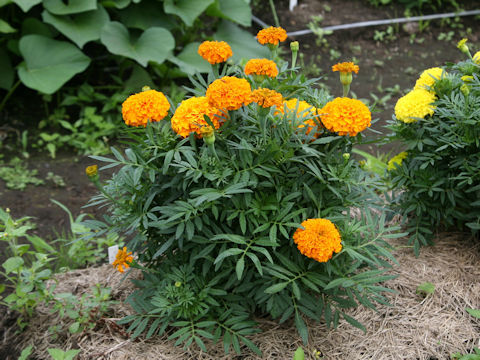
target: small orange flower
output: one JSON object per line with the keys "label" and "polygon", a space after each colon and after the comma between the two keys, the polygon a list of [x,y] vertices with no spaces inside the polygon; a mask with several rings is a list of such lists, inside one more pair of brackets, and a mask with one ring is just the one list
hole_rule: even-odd
{"label": "small orange flower", "polygon": [[371,113],[367,106],[359,100],[343,97],[341,98],[336,98],[332,101],[328,102],[319,112],[323,124],[327,129],[340,135],[345,135],[354,136],[371,125]]}
{"label": "small orange flower", "polygon": [[188,137],[190,133],[195,132],[199,138],[203,136],[202,128],[206,127],[211,128],[203,117],[207,115],[217,130],[220,126],[219,116],[223,114],[217,109],[210,105],[206,97],[193,97],[181,102],[181,103],[177,108],[171,120],[172,129],[178,134],[184,138]]}
{"label": "small orange flower", "polygon": [[271,44],[276,45],[280,42],[284,42],[287,38],[287,34],[285,30],[283,28],[279,27],[271,27],[264,29],[260,30],[257,34],[257,39],[259,43],[263,45],[267,44]]}
{"label": "small orange flower", "polygon": [[98,166],[96,165],[93,165],[86,167],[85,171],[87,176],[89,177],[93,177],[97,175],[98,173]]}
{"label": "small orange flower", "polygon": [[237,110],[243,105],[247,105],[251,103],[251,88],[249,82],[244,79],[235,77],[226,76],[216,80],[210,84],[206,92],[206,97],[210,105],[218,109],[231,110]]}
{"label": "small orange flower", "polygon": [[309,219],[301,223],[303,228],[298,228],[293,235],[293,239],[302,254],[319,262],[326,262],[331,259],[334,252],[336,253],[340,252],[342,248],[341,241],[341,237],[335,225],[329,219]]}
{"label": "small orange flower", "polygon": [[224,62],[233,55],[232,50],[228,43],[224,41],[205,41],[199,45],[198,50],[198,54],[203,58],[213,65],[215,64]]}
{"label": "small orange flower", "polygon": [[127,248],[123,246],[123,249],[119,249],[114,262],[112,263],[113,267],[116,267],[119,272],[123,273],[124,271],[125,270],[129,268],[131,263],[133,262],[133,259],[132,252],[127,252]]}
{"label": "small orange flower", "polygon": [[260,88],[252,91],[251,97],[252,101],[265,108],[276,106],[276,108],[282,110],[283,104],[283,98],[282,94],[270,89],[264,88]]}
{"label": "small orange flower", "polygon": [[273,78],[278,75],[278,69],[275,62],[267,59],[251,59],[246,63],[244,71],[246,75],[265,75]]}
{"label": "small orange flower", "polygon": [[333,72],[338,71],[342,73],[348,73],[355,72],[357,75],[360,67],[352,62],[341,62],[343,63],[338,63],[332,66],[332,70]]}
{"label": "small orange flower", "polygon": [[170,105],[167,99],[163,93],[153,90],[148,90],[130,96],[122,103],[122,113],[124,121],[127,125],[134,126],[146,126],[149,120],[152,122],[159,121],[166,117],[170,108]]}

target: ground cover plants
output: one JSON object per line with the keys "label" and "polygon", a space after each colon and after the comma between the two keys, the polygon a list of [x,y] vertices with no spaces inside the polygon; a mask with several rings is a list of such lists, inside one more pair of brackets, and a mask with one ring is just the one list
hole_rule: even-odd
{"label": "ground cover plants", "polygon": [[385,228],[385,215],[372,215],[372,208],[378,203],[374,184],[350,154],[352,145],[361,141],[362,132],[371,125],[371,111],[359,100],[347,97],[353,74],[359,72],[359,66],[347,62],[337,64],[331,69],[339,72],[344,97],[333,98],[327,91],[311,88],[318,79],[306,79],[295,66],[299,44],[291,43],[292,60],[288,63],[277,56],[278,44],[287,38],[282,28],[267,28],[257,34],[258,41],[270,49],[270,58],[248,60],[244,67],[224,63],[232,54],[226,42],[204,42],[198,51],[212,66],[207,77],[192,77],[191,96],[178,105],[170,103],[164,94],[149,88],[128,98],[121,107],[124,120],[130,126],[131,141],[124,154],[112,147],[115,158],[92,157],[107,164],[103,168],[118,167],[111,179],[103,180],[95,167],[88,168],[86,172],[101,192],[91,200],[91,205],[102,205],[108,208],[106,224],[96,221],[88,224],[100,234],[108,229],[130,233],[133,238],[118,254],[115,264],[122,273],[131,266],[141,268],[145,279],[133,281],[137,288],[128,301],[137,313],[122,320],[134,338],[144,333],[147,338],[173,328],[170,339],[187,347],[194,344],[205,351],[205,340],[223,341],[225,352],[242,352],[242,343],[255,352],[260,352],[249,336],[258,332],[254,315],[268,315],[282,323],[292,318],[299,334],[307,344],[308,332],[304,318],[324,319],[329,326],[337,326],[342,319],[363,330],[363,325],[344,311],[359,305],[375,308],[374,302],[386,303],[382,282],[392,277],[384,274],[394,260],[384,239],[399,237],[398,227]]}
{"label": "ground cover plants", "polygon": [[418,255],[420,245],[430,243],[436,228],[444,228],[469,229],[476,234],[480,228],[480,176],[478,170],[480,166],[480,144],[479,135],[480,113],[480,51],[472,55],[468,47],[467,40],[463,39],[458,44],[459,49],[466,55],[466,60],[442,68],[436,67],[425,70],[417,81],[413,90],[398,100],[395,109],[395,118],[390,124],[391,140],[401,141],[405,147],[405,151],[397,155],[390,161],[388,177],[395,194],[392,201],[403,216],[408,219],[407,226],[411,234],[410,241]]}

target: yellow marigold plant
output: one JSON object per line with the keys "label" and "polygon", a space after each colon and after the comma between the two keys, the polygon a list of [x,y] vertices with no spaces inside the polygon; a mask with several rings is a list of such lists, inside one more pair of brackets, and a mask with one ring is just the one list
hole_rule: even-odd
{"label": "yellow marigold plant", "polygon": [[395,106],[395,115],[398,120],[407,123],[415,122],[419,119],[424,119],[425,117],[433,115],[435,107],[433,104],[436,98],[435,94],[424,89],[417,89],[411,91],[407,94],[398,100]]}
{"label": "yellow marigold plant", "polygon": [[478,112],[480,105],[480,68],[471,57],[465,38],[458,43],[466,59],[455,64],[448,64],[444,70],[439,67],[426,70],[417,82],[414,89],[398,100],[395,109],[395,117],[389,124],[391,141],[401,145],[408,154],[403,152],[391,159],[388,165],[387,179],[395,198],[394,207],[405,219],[409,233],[409,241],[418,255],[421,246],[433,243],[433,235],[439,230],[472,231],[477,238],[480,228],[480,207],[477,199],[480,198],[480,143],[479,139],[480,119]]}
{"label": "yellow marigold plant", "polygon": [[268,76],[272,78],[276,77],[278,74],[278,69],[276,64],[274,61],[266,59],[252,59],[247,62],[245,66],[244,71],[246,75],[263,75]]}
{"label": "yellow marigold plant", "polygon": [[147,90],[130,96],[122,103],[122,113],[124,122],[128,125],[133,126],[141,126],[145,127],[149,121],[154,122],[160,121],[166,117],[170,108],[170,105],[167,99],[163,93],[155,90]]}
{"label": "yellow marigold plant", "polygon": [[233,54],[232,50],[230,46],[227,42],[223,41],[205,41],[199,45],[198,50],[198,54],[208,62],[213,65],[227,61]]}
{"label": "yellow marigold plant", "polygon": [[[324,318],[329,326],[344,320],[361,329],[361,324],[345,312],[347,308],[361,305],[373,308],[375,301],[386,301],[378,284],[389,278],[385,273],[393,260],[383,236],[395,237],[398,227],[384,227],[385,215],[371,214],[373,204],[380,203],[375,182],[349,154],[353,146],[362,142],[364,137],[360,132],[370,125],[370,112],[359,100],[347,99],[333,100],[329,92],[297,72],[298,67],[279,62],[277,77],[246,76],[238,64],[224,64],[221,77],[214,71],[193,77],[189,97],[172,106],[172,114],[159,122],[147,121],[153,117],[138,106],[132,116],[145,118],[146,128],[130,132],[132,138],[123,153],[112,147],[114,158],[93,157],[119,169],[108,181],[95,183],[101,190],[91,203],[104,206],[108,213],[102,226],[94,222],[99,231],[128,232],[130,240],[126,247],[137,256],[132,264],[125,248],[115,263],[123,271],[126,265],[142,269],[144,279],[134,282],[137,287],[128,301],[136,313],[121,320],[135,336],[160,334],[176,326],[170,337],[180,344],[196,344],[206,352],[205,339],[223,340],[225,351],[252,351],[261,356],[252,336],[260,330],[254,319],[259,313],[281,323],[292,318],[304,342],[308,341],[306,319],[317,320]],[[267,30],[258,34],[258,41],[272,43],[285,40],[285,33],[279,30]],[[323,127],[318,109],[334,109],[323,115],[340,123]],[[267,61],[269,69],[253,72],[273,75],[274,62]],[[363,209],[360,217],[350,217],[350,207]]]}

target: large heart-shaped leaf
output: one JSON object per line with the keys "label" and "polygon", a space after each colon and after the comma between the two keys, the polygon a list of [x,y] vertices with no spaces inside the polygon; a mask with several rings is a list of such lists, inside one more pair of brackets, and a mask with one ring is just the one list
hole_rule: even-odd
{"label": "large heart-shaped leaf", "polygon": [[26,86],[47,94],[51,94],[56,91],[76,74],[85,70],[90,63],[90,59],[71,43],[55,40],[39,35],[26,35],[21,38],[19,44],[20,51],[25,61],[20,64],[18,70],[18,74],[21,80]]}
{"label": "large heart-shaped leaf", "polygon": [[175,40],[169,31],[160,27],[153,27],[143,32],[138,39],[132,39],[126,27],[122,24],[118,22],[111,22],[103,27],[101,35],[101,41],[111,53],[124,56],[135,60],[143,66],[146,67],[149,61],[153,61],[158,63],[162,63],[174,48],[175,44]]}
{"label": "large heart-shaped leaf", "polygon": [[42,2],[42,0],[13,0],[13,2],[19,6],[24,12],[28,12],[32,7]]}
{"label": "large heart-shaped leaf", "polygon": [[194,42],[185,46],[182,52],[176,56],[172,56],[167,59],[172,62],[178,66],[180,70],[188,74],[193,75],[197,72],[204,73],[208,72],[211,68],[211,65],[201,57],[198,53],[198,47],[200,43]]}
{"label": "large heart-shaped leaf", "polygon": [[67,5],[61,0],[44,0],[43,5],[45,9],[46,9],[51,13],[57,15],[63,15],[74,14],[94,10],[97,8],[97,0],[68,0]]}
{"label": "large heart-shaped leaf", "polygon": [[269,57],[269,52],[268,48],[259,44],[251,33],[241,29],[236,25],[229,21],[223,20],[214,36],[216,40],[225,41],[231,46],[233,53],[232,60],[237,61],[243,58],[249,59],[254,58],[265,58]]}
{"label": "large heart-shaped leaf", "polygon": [[71,16],[72,17],[52,15],[46,9],[42,14],[43,21],[52,25],[53,26],[64,35],[73,41],[77,46],[81,48],[88,42],[100,39],[101,30],[105,24],[109,22],[109,16],[106,10],[100,5],[97,10],[90,11]]}
{"label": "large heart-shaped leaf", "polygon": [[13,83],[14,79],[14,71],[10,61],[10,59],[7,53],[7,52],[2,49],[0,49],[0,88],[2,88],[8,90],[10,89]]}
{"label": "large heart-shaped leaf", "polygon": [[157,0],[150,0],[146,1],[144,0],[141,4],[129,6],[126,10],[119,11],[121,22],[129,28],[140,28],[138,29],[146,30],[152,27],[161,27],[169,30],[178,27],[173,17],[164,13],[162,4]]}
{"label": "large heart-shaped leaf", "polygon": [[252,15],[250,5],[246,1],[242,0],[216,0],[214,4],[210,6],[207,12],[209,15],[227,19],[247,27],[251,26],[251,21]]}
{"label": "large heart-shaped leaf", "polygon": [[215,0],[194,0],[196,1],[188,0],[164,0],[164,11],[167,13],[177,15],[181,18],[186,25],[190,27],[199,15],[205,11]]}

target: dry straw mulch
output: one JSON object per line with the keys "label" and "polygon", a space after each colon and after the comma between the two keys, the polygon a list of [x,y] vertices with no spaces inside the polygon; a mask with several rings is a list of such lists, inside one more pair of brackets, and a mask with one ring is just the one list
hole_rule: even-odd
{"label": "dry straw mulch", "polygon": [[[313,350],[320,350],[323,354],[323,359],[357,360],[370,359],[380,360],[387,359],[429,360],[438,359],[449,359],[451,354],[458,351],[465,353],[480,345],[480,322],[465,311],[466,307],[480,309],[480,247],[465,239],[467,235],[450,233],[439,236],[434,247],[422,248],[420,258],[415,258],[410,248],[401,248],[394,253],[401,266],[395,266],[390,272],[399,276],[395,279],[387,282],[386,286],[398,292],[388,295],[393,307],[378,305],[378,312],[361,307],[349,312],[367,327],[367,334],[342,321],[336,330],[327,330],[324,325],[310,322],[309,327],[311,343],[306,349],[307,359],[314,359]],[[163,336],[146,341],[139,340],[131,341],[115,325],[115,321],[132,312],[127,305],[121,303],[114,307],[110,318],[103,319],[95,329],[75,336],[65,335],[53,341],[47,328],[61,321],[42,308],[27,331],[21,335],[19,350],[31,344],[35,345],[35,359],[49,359],[46,349],[53,347],[82,349],[78,359],[112,360],[201,359],[259,359],[245,349],[245,355],[224,354],[221,344],[209,344],[209,354],[202,353],[199,349],[186,350],[175,346]],[[107,265],[101,267],[75,271],[58,275],[59,284],[57,288],[59,292],[71,292],[79,295],[88,290],[97,283],[112,287],[115,299],[124,300],[133,289],[129,281],[121,281],[123,276]],[[279,325],[269,319],[258,319],[262,332],[252,338],[264,354],[264,359],[292,359],[294,351],[302,343],[291,323]],[[435,286],[434,294],[423,297],[416,293],[417,285],[431,281]]]}

